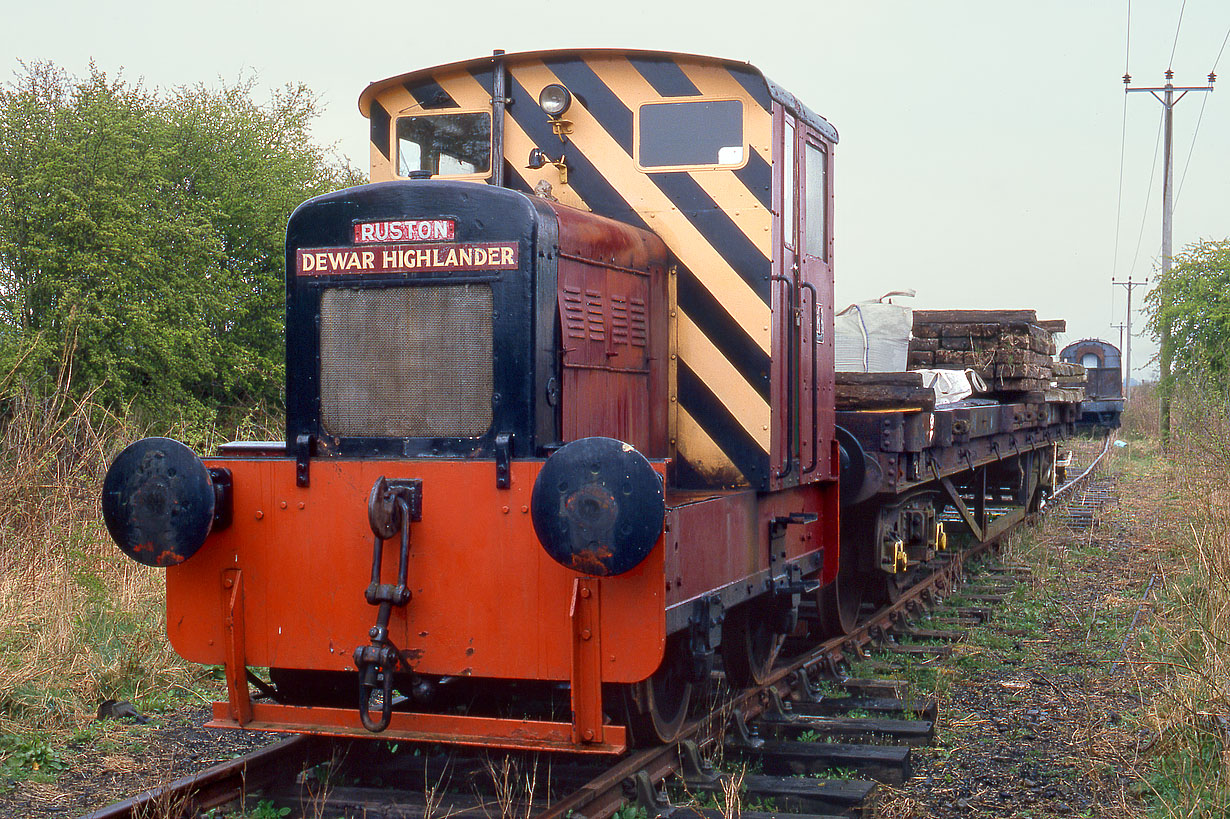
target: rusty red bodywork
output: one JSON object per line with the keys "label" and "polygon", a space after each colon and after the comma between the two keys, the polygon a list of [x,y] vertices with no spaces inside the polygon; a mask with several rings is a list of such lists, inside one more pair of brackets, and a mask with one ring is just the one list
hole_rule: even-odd
{"label": "rusty red bodywork", "polygon": [[657,236],[615,221],[557,205],[553,208],[559,220],[558,293],[563,359],[562,436],[565,441],[596,435],[629,442],[649,458],[665,458],[668,453],[667,405],[668,371],[663,365],[668,355],[667,311],[661,308],[667,303],[668,250]]}

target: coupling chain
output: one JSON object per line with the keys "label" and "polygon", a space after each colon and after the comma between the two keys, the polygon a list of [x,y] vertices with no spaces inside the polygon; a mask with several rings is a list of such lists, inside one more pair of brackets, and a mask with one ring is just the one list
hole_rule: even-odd
{"label": "coupling chain", "polygon": [[[382,476],[374,485],[369,501],[369,519],[374,535],[371,581],[365,592],[365,601],[378,607],[376,624],[368,631],[371,644],[355,648],[354,661],[359,673],[360,694],[359,711],[362,723],[367,730],[378,733],[388,728],[392,715],[394,674],[399,667],[411,671],[389,636],[389,623],[393,607],[406,607],[412,596],[408,583],[408,572],[410,541],[410,522],[419,518],[421,503],[421,482],[415,481],[390,483]],[[384,540],[400,532],[400,548],[397,581],[394,585],[381,582]],[[374,719],[371,714],[373,698],[379,696],[379,717]]]}

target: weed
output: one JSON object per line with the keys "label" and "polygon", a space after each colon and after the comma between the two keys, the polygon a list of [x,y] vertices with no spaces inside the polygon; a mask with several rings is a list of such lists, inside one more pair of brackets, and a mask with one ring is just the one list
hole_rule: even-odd
{"label": "weed", "polygon": [[[304,796],[300,800],[300,815],[314,819],[321,819],[327,809],[329,796],[335,785],[335,777],[345,759],[345,752],[335,747],[329,760],[318,764],[304,771],[302,778]],[[425,819],[432,819],[430,793],[424,792],[429,800],[423,815]]]}
{"label": "weed", "polygon": [[742,813],[743,793],[743,782],[747,772],[747,767],[745,764],[737,771],[725,777],[721,781],[722,788],[720,810],[724,819],[740,819]]}
{"label": "weed", "polygon": [[821,699],[830,698],[836,698],[844,696],[845,692],[836,684],[824,677],[818,676],[811,679],[813,693]]}
{"label": "weed", "polygon": [[838,767],[834,767],[824,771],[823,778],[838,780],[852,780],[858,778],[858,771],[852,768]]}
{"label": "weed", "polygon": [[776,797],[764,797],[762,798],[751,798],[746,800],[746,809],[751,811],[764,812],[776,812],[778,809]]}
{"label": "weed", "polygon": [[[442,771],[435,782],[431,782],[428,771],[428,767],[424,765],[423,775],[424,781],[424,804],[422,810],[422,819],[434,819],[441,806],[451,780],[453,756],[450,754]],[[416,748],[414,753],[420,752]]]}
{"label": "weed", "polygon": [[54,778],[55,774],[67,767],[60,752],[54,748],[44,739],[22,737],[5,740],[5,746],[0,752],[0,778],[13,780],[32,779],[38,781],[45,781]]}
{"label": "weed", "polygon": [[617,809],[613,815],[614,819],[649,819],[648,813],[644,807],[638,804],[629,802]]}
{"label": "weed", "polygon": [[[1157,548],[1156,593],[1148,600],[1139,587],[1118,603],[1115,662],[1123,664],[1137,689],[1161,688],[1150,700],[1147,726],[1153,738],[1148,748],[1154,766],[1146,781],[1146,797],[1155,804],[1158,816],[1225,815],[1230,803],[1230,726],[1230,559],[1230,439],[1230,420],[1224,395],[1189,388],[1176,394],[1172,416],[1173,436],[1164,458],[1128,460],[1131,485],[1159,496],[1146,512],[1148,523],[1141,527]],[[1147,437],[1133,441],[1131,449],[1161,455],[1155,443]]]}
{"label": "weed", "polygon": [[292,810],[288,807],[280,807],[270,800],[261,800],[253,810],[247,815],[249,819],[281,819],[289,815]]}
{"label": "weed", "polygon": [[520,817],[527,819],[533,814],[533,801],[538,782],[537,754],[527,759],[506,753],[499,756],[497,760],[488,755],[484,757],[483,762],[490,779],[498,811],[499,819],[516,819]]}

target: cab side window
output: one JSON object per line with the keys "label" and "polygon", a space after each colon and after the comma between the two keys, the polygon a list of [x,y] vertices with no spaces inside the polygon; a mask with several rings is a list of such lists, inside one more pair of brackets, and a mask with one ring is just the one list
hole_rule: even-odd
{"label": "cab side window", "polygon": [[739,100],[698,100],[693,101],[650,103],[640,106],[638,113],[638,138],[637,161],[642,169],[660,169],[705,166],[730,167],[743,166],[746,156],[743,131],[743,106]]}

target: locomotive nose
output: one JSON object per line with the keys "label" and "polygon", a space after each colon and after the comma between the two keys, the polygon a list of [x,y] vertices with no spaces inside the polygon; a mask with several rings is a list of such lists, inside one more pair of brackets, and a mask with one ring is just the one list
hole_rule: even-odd
{"label": "locomotive nose", "polygon": [[182,563],[199,549],[211,531],[222,528],[230,521],[229,470],[211,470],[184,444],[169,438],[152,437],[137,441],[123,450],[109,468],[104,480],[101,509],[110,535],[124,553],[144,565],[165,567]]}
{"label": "locomotive nose", "polygon": [[649,554],[664,528],[665,502],[662,479],[644,456],[629,444],[611,438],[589,437],[568,443],[549,457],[534,484],[531,499],[531,517],[536,534],[545,551],[560,565],[587,574],[602,576],[620,575],[636,567]]}

